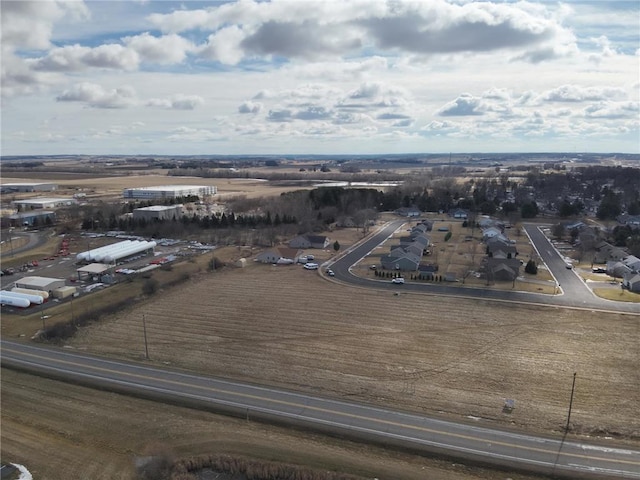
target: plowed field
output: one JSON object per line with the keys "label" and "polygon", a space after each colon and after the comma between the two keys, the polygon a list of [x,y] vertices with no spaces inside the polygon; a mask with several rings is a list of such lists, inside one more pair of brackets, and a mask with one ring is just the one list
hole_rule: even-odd
{"label": "plowed field", "polygon": [[[636,442],[640,436],[640,420],[636,412],[640,399],[640,317],[604,313],[403,293],[400,285],[396,291],[360,289],[325,280],[316,273],[297,266],[252,265],[244,269],[230,269],[196,276],[185,286],[155,295],[151,301],[82,330],[68,345],[94,353],[139,359],[144,357],[142,320],[145,315],[151,363],[166,363],[201,372],[433,414],[439,414],[489,425],[508,425],[548,433],[564,430],[573,373],[578,372],[572,417],[573,433],[620,437]],[[510,413],[503,412],[504,399],[514,399],[517,407]]]}

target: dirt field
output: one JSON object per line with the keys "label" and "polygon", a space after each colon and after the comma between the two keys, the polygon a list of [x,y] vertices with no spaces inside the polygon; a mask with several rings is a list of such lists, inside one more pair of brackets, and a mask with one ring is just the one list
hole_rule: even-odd
{"label": "dirt field", "polygon": [[[323,280],[317,274],[295,266],[252,265],[248,268],[204,274],[183,287],[161,293],[143,306],[135,307],[107,321],[83,329],[68,345],[81,350],[119,357],[141,359],[143,354],[142,315],[146,316],[150,355],[154,364],[165,363],[213,374],[283,386],[325,395],[387,405],[491,425],[524,428],[546,433],[560,433],[565,423],[573,371],[578,373],[572,420],[575,433],[628,438],[637,441],[640,436],[637,406],[640,401],[640,376],[638,372],[640,326],[638,317],[450,298],[363,290]],[[517,407],[511,415],[502,412],[504,398],[515,399]]]}
{"label": "dirt field", "polygon": [[[55,182],[59,185],[59,190],[55,192],[16,194],[16,198],[29,198],[39,196],[57,196],[70,195],[78,191],[86,191],[88,197],[122,197],[123,188],[145,187],[167,185],[213,185],[217,187],[219,193],[213,198],[223,200],[229,197],[241,195],[250,198],[279,195],[285,192],[313,188],[309,186],[275,186],[266,181],[257,179],[227,178],[223,179],[218,178],[183,177],[151,174],[151,175],[118,176],[110,177],[95,177],[87,178],[83,175],[79,178],[56,178]],[[3,178],[3,182],[8,183],[29,182],[48,182],[55,181],[49,178],[29,179],[15,177],[17,178]]]}

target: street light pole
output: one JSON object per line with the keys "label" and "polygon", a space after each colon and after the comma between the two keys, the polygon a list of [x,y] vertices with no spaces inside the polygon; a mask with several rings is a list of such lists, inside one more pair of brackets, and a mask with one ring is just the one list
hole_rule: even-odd
{"label": "street light pole", "polygon": [[148,346],[147,340],[146,325],[146,321],[144,313],[143,316],[143,331],[145,346],[145,356],[147,360],[149,359]]}
{"label": "street light pole", "polygon": [[565,433],[567,433],[568,432],[571,414],[574,394],[576,377],[577,373],[575,372],[574,371],[573,378],[572,387],[570,401],[568,413],[567,421],[565,429]]}

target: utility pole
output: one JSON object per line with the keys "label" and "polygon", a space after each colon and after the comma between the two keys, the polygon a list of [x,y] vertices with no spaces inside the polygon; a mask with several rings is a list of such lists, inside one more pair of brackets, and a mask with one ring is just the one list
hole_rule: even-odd
{"label": "utility pole", "polygon": [[572,387],[570,401],[568,413],[567,421],[565,429],[565,433],[567,433],[569,428],[573,400],[574,394],[576,377],[577,373],[575,372],[574,371],[573,378]]}
{"label": "utility pole", "polygon": [[143,316],[143,330],[145,346],[145,357],[148,361],[149,358],[148,347],[147,339],[146,326],[146,321],[144,313]]}

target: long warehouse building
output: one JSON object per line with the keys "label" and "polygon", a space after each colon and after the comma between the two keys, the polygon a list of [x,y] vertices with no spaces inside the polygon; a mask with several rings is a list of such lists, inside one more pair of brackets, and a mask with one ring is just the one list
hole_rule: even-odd
{"label": "long warehouse building", "polygon": [[209,195],[215,195],[217,192],[217,186],[187,185],[168,185],[164,186],[159,186],[132,188],[123,189],[123,197],[126,199],[163,199],[178,198],[192,196],[196,196],[200,198]]}

